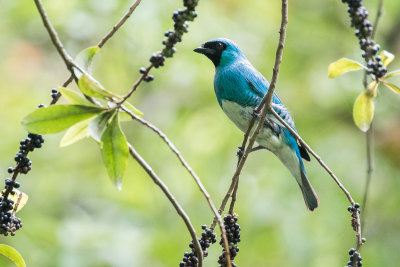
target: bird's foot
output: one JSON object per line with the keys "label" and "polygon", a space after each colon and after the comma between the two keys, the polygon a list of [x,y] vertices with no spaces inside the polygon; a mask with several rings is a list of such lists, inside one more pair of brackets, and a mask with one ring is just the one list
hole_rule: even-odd
{"label": "bird's foot", "polygon": [[237,154],[238,157],[241,158],[243,156],[244,152],[242,147],[238,147]]}
{"label": "bird's foot", "polygon": [[257,110],[258,109],[253,109],[252,116],[257,119],[258,119],[262,116],[261,115]]}

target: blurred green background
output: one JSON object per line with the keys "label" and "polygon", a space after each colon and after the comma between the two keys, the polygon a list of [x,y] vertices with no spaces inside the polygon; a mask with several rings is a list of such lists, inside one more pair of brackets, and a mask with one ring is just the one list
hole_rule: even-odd
{"label": "blurred green background", "polygon": [[[45,136],[45,147],[31,154],[33,169],[28,175],[20,177],[21,190],[29,195],[29,203],[18,214],[25,226],[13,237],[0,237],[0,242],[13,246],[23,255],[28,266],[177,266],[191,239],[182,221],[160,190],[134,161],[130,160],[121,191],[115,189],[108,178],[96,143],[88,139],[64,149],[58,146],[62,134]],[[267,77],[271,78],[280,21],[280,1],[201,0],[198,9],[198,17],[177,47],[178,51],[173,59],[167,59],[165,67],[153,71],[155,81],[141,86],[130,101],[145,113],[144,118],[154,123],[167,134],[201,178],[218,207],[230,183],[236,163],[236,150],[242,139],[242,134],[225,116],[217,104],[212,83],[214,68],[209,60],[191,51],[200,44],[215,37],[227,37],[237,42],[254,66]],[[362,201],[366,170],[365,137],[352,123],[352,104],[362,89],[362,72],[354,72],[333,80],[327,78],[327,65],[343,56],[361,61],[357,40],[349,26],[346,8],[339,0],[317,1],[290,1],[287,38],[277,91],[294,116],[299,133],[334,171],[358,203]],[[348,260],[347,252],[355,243],[345,196],[314,159],[305,168],[320,198],[320,207],[312,213],[307,211],[297,185],[287,170],[272,154],[262,151],[251,155],[242,173],[236,208],[242,230],[239,255],[234,261],[240,266],[344,266]],[[49,40],[33,1],[0,1],[0,95],[0,126],[0,172],[3,179],[7,177],[7,167],[11,166],[20,141],[26,134],[20,124],[21,119],[40,103],[49,104],[51,88],[62,84],[69,75],[62,61]],[[362,250],[364,266],[398,266],[400,231],[400,96],[382,87],[376,101],[375,128],[375,167],[367,210],[365,235],[367,242]],[[138,68],[147,65],[150,54],[160,49],[164,31],[172,27],[172,12],[182,7],[182,1],[164,0],[144,0],[123,28],[104,46],[94,63],[94,74],[108,89],[124,94],[139,75]],[[43,1],[48,13],[67,49],[72,55],[89,46],[95,45],[129,7],[131,1],[91,0],[50,1]],[[168,148],[152,132],[135,122],[125,122],[123,126],[130,141],[161,177],[185,209],[199,232],[202,224],[210,224],[213,216],[197,187]],[[400,68],[400,1],[386,0],[376,40],[383,48],[397,55],[391,69]],[[210,250],[204,266],[214,266],[222,248],[216,243]],[[378,1],[364,1],[373,19]],[[14,266],[1,257],[0,266]],[[393,79],[400,86],[400,79]]]}

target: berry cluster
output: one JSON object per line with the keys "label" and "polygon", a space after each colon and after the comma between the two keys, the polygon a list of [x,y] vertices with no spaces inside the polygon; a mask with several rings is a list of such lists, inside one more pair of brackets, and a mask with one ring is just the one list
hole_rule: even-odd
{"label": "berry cluster", "polygon": [[358,222],[357,217],[359,213],[360,215],[360,205],[359,203],[355,203],[354,206],[350,206],[348,207],[348,211],[352,214],[352,218],[351,223],[354,230],[355,231],[357,231],[358,226]]}
{"label": "berry cluster", "polygon": [[15,168],[11,167],[8,168],[8,173],[13,174],[13,178],[5,178],[5,189],[0,197],[0,234],[7,235],[10,233],[14,235],[16,230],[22,227],[21,220],[13,215],[12,211],[14,202],[13,200],[8,198],[10,194],[15,196],[15,192],[14,188],[19,188],[20,184],[15,181],[18,173],[27,174],[31,169],[31,162],[27,154],[32,151],[36,148],[40,148],[44,141],[43,137],[40,135],[29,133],[27,138],[20,141],[19,151],[16,155],[14,159],[18,165]]}
{"label": "berry cluster", "polygon": [[380,46],[371,39],[372,35],[373,29],[372,23],[368,19],[368,12],[362,4],[362,0],[342,0],[342,2],[348,4],[348,8],[347,10],[351,19],[351,27],[355,27],[355,34],[359,40],[360,47],[362,50],[362,57],[366,59],[368,70],[367,68],[367,73],[373,75],[376,79],[381,77],[386,74],[387,70],[382,64],[381,57],[377,54],[380,48]]}
{"label": "berry cluster", "polygon": [[52,99],[57,99],[58,95],[58,92],[56,88],[53,88],[51,91],[51,95]]}
{"label": "berry cluster", "polygon": [[[21,228],[22,226],[21,219],[14,216],[12,212],[14,201],[10,199],[6,198],[4,201],[2,196],[1,198],[0,196],[0,234],[7,236],[9,232],[13,237],[15,235],[15,231]],[[8,178],[6,180],[6,188],[8,187],[12,187],[12,184],[15,182]],[[15,190],[14,192],[12,189],[11,194],[15,194]]]}
{"label": "berry cluster", "polygon": [[30,133],[29,133],[27,138],[23,140],[21,140],[19,150],[14,159],[16,161],[17,165],[16,169],[14,169],[10,167],[7,172],[11,173],[16,170],[21,173],[25,174],[29,172],[31,169],[31,162],[27,154],[32,151],[36,148],[41,148],[42,144],[44,141],[43,136]]}
{"label": "berry cluster", "polygon": [[[358,251],[353,248],[352,247],[349,251],[350,259],[348,262],[346,267],[356,266],[357,267],[361,267],[362,265],[362,258]],[[353,262],[357,263],[355,264],[357,265],[353,265]]]}
{"label": "berry cluster", "polygon": [[[206,250],[210,245],[216,242],[216,237],[215,233],[213,233],[212,229],[208,228],[207,227],[206,225],[202,225],[203,230],[201,239],[198,239],[202,250],[203,250],[203,257],[207,257],[208,253]],[[189,246],[192,250],[192,252],[185,252],[182,261],[181,261],[179,266],[182,267],[192,266],[194,267],[198,266],[198,260],[196,254],[196,252],[194,247],[193,240],[189,245]]]}
{"label": "berry cluster", "polygon": [[166,47],[162,51],[162,55],[165,57],[172,57],[176,50],[174,46],[176,43],[181,42],[183,34],[188,31],[188,21],[193,21],[197,16],[195,9],[198,3],[198,0],[184,0],[183,2],[186,9],[184,10],[179,10],[174,12],[172,18],[174,22],[174,30],[167,31],[165,34],[166,39],[163,40],[163,44]]}
{"label": "berry cluster", "polygon": [[[240,241],[240,227],[238,223],[237,222],[238,218],[236,214],[228,214],[224,216],[224,222],[226,234],[228,240],[230,252],[230,257],[232,261],[233,261],[239,251],[239,247],[237,245]],[[218,263],[220,264],[220,267],[226,267],[227,265],[225,248],[224,248],[222,253],[219,257]],[[223,247],[224,245],[223,240],[221,239],[220,243]],[[236,264],[232,263],[232,267],[236,267]]]}
{"label": "berry cluster", "polygon": [[152,75],[150,75],[146,74],[148,71],[145,67],[141,67],[139,71],[141,74],[145,74],[147,75],[142,79],[146,82],[150,82],[154,80],[154,76]]}

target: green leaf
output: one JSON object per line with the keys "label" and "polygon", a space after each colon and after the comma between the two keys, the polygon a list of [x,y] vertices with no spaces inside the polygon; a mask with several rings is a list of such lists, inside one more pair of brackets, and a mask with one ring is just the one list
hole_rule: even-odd
{"label": "green leaf", "polygon": [[328,77],[330,78],[334,78],[339,76],[347,72],[352,71],[358,70],[366,67],[363,66],[363,65],[358,62],[349,59],[343,58],[340,59],[330,64],[328,68]]}
{"label": "green leaf", "polygon": [[26,267],[26,265],[23,258],[19,252],[15,249],[14,248],[4,244],[0,244],[0,254],[1,254],[8,258],[15,263],[17,267]]}
{"label": "green leaf", "polygon": [[[83,50],[76,56],[75,61],[77,64],[79,66],[85,70],[89,73],[91,73],[91,64],[94,56],[100,49],[100,47],[96,46],[91,46],[93,47],[89,47]],[[74,69],[75,75],[79,78],[81,77],[82,73],[78,70]]]}
{"label": "green leaf", "polygon": [[353,117],[355,124],[359,127],[361,131],[365,132],[368,130],[373,119],[374,113],[374,96],[370,94],[368,94],[368,91],[363,91],[357,98],[354,104],[353,111]]}
{"label": "green leaf", "polygon": [[143,113],[138,109],[128,102],[126,100],[122,106],[129,110],[136,115],[140,117],[143,117]]}
{"label": "green leaf", "polygon": [[400,94],[400,88],[397,86],[391,83],[384,81],[382,81],[384,85],[394,91],[395,93]]}
{"label": "green leaf", "polygon": [[78,85],[83,94],[93,97],[99,97],[103,98],[107,97],[109,98],[116,97],[116,95],[108,91],[96,80],[92,77],[85,74],[83,74],[78,80]]}
{"label": "green leaf", "polygon": [[390,72],[386,74],[383,78],[385,79],[395,76],[400,75],[400,70],[397,70]]}
{"label": "green leaf", "polygon": [[94,119],[92,118],[85,120],[77,123],[69,128],[65,134],[60,142],[60,147],[63,147],[68,146],[80,140],[89,136],[88,127],[89,123]]}
{"label": "green leaf", "polygon": [[394,60],[395,56],[391,53],[385,50],[383,50],[380,54],[382,60],[383,66],[384,67],[386,67]]}
{"label": "green leaf", "polygon": [[126,167],[129,154],[129,150],[126,137],[121,130],[119,123],[118,116],[114,116],[112,121],[103,134],[101,140],[103,144],[101,151],[102,157],[105,165],[107,169],[109,175],[115,186],[119,189],[121,189],[122,178]]}
{"label": "green leaf", "polygon": [[59,92],[61,93],[63,97],[65,97],[68,101],[72,103],[72,104],[83,105],[93,106],[93,104],[85,98],[76,92],[67,88],[63,87],[58,87]]}
{"label": "green leaf", "polygon": [[39,134],[48,134],[60,132],[70,127],[78,122],[85,120],[94,116],[99,113],[105,110],[97,107],[92,107],[80,105],[50,105],[52,106],[40,108],[36,110],[28,115],[22,120],[22,124],[27,131],[32,133]]}
{"label": "green leaf", "polygon": [[115,113],[115,111],[111,111],[109,112],[105,112],[99,115],[94,119],[90,122],[88,130],[91,137],[98,142],[100,142],[103,134],[108,125],[108,123],[110,119]]}

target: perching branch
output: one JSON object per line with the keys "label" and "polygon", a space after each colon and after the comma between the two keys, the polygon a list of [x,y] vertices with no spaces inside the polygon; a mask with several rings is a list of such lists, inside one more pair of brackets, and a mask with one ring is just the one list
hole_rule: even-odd
{"label": "perching branch", "polygon": [[102,48],[105,43],[113,36],[115,32],[119,30],[119,29],[129,18],[135,10],[139,4],[140,4],[141,0],[136,0],[130,7],[126,14],[122,17],[118,23],[114,25],[112,29],[104,36],[98,44],[97,46],[101,48]]}
{"label": "perching branch", "polygon": [[[357,204],[355,203],[349,192],[343,185],[333,172],[330,169],[322,160],[311,148],[299,135],[296,131],[291,128],[289,124],[288,124],[274,111],[271,106],[269,112],[272,113],[290,132],[302,145],[302,146],[306,148],[309,153],[313,155],[313,156],[332,178],[346,196],[353,207]],[[354,220],[355,225],[353,227],[355,228],[357,239],[357,251],[361,247],[362,243],[360,216],[357,211],[353,212]]]}
{"label": "perching branch", "polygon": [[198,266],[201,267],[203,259],[203,252],[201,248],[200,244],[197,238],[195,230],[188,216],[169,190],[168,188],[162,181],[148,164],[136,151],[132,146],[132,145],[128,143],[129,151],[131,155],[140,165],[146,172],[157,186],[159,186],[162,191],[173,205],[176,211],[183,220],[186,226],[189,231],[193,241],[198,256],[199,264]]}
{"label": "perching branch", "polygon": [[[234,176],[233,174],[232,182],[226,194],[220,207],[219,211],[221,214],[224,210],[227,202],[238,182],[239,177],[242,169],[246,161],[248,156],[251,151],[257,136],[265,120],[267,114],[268,108],[265,108],[271,105],[272,99],[278,76],[279,72],[280,64],[282,60],[283,49],[285,41],[286,35],[286,29],[288,21],[288,4],[287,0],[282,0],[281,14],[280,36],[276,53],[275,62],[273,70],[273,74],[270,85],[268,91],[265,95],[260,103],[254,112],[259,113],[262,109],[262,114],[259,122],[256,128],[249,141],[249,143],[243,154],[240,158]],[[245,135],[244,140],[242,146],[242,151],[243,151],[248,138],[255,122],[256,118],[254,117],[250,122],[249,127]],[[215,217],[213,222],[212,227],[215,227],[216,220]],[[236,200],[236,197],[232,198]]]}
{"label": "perching branch", "polygon": [[201,182],[200,178],[198,176],[190,166],[185,160],[180,152],[164,133],[160,130],[154,125],[133,113],[130,110],[123,107],[122,109],[129,114],[132,118],[153,131],[166,143],[171,150],[177,157],[183,166],[189,173],[192,177],[196,183],[206,199],[214,215],[217,219],[223,239],[226,251],[229,247],[228,241],[226,237],[226,233],[223,222],[221,216],[218,212],[209,194]]}

